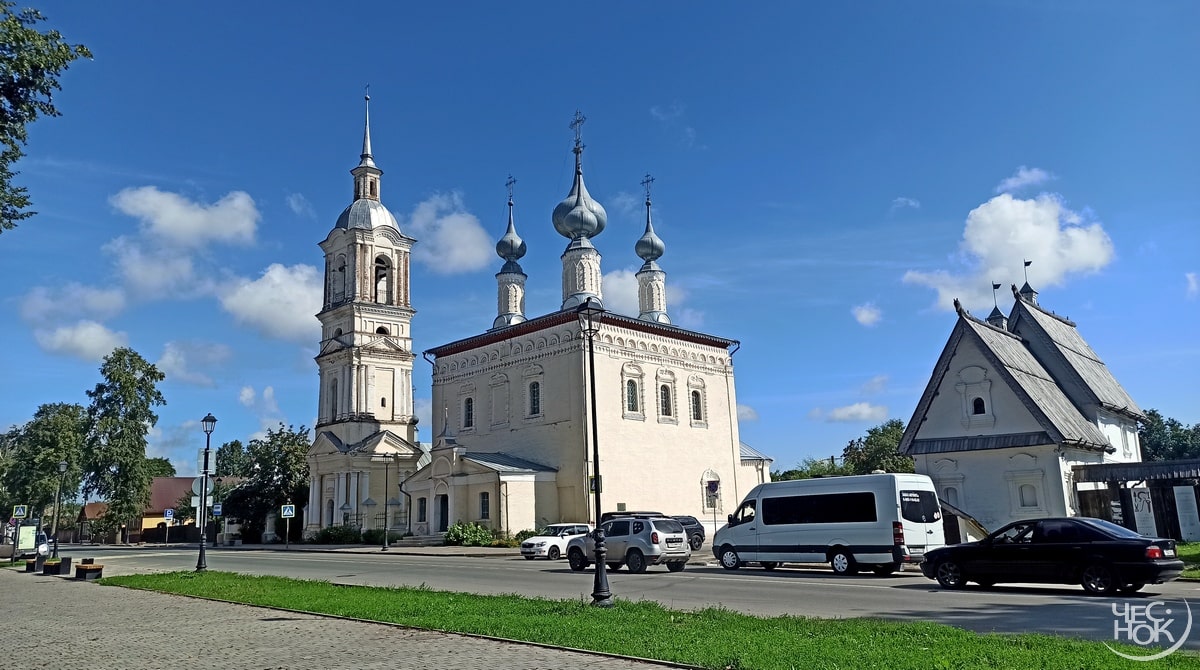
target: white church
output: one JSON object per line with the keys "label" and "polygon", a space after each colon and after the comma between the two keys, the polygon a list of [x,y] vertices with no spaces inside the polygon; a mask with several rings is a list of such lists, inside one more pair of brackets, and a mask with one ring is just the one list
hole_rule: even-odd
{"label": "white church", "polygon": [[[599,512],[645,510],[694,515],[713,531],[753,485],[768,480],[771,459],[740,442],[732,356],[738,341],[672,326],[666,298],[666,273],[657,263],[666,247],[653,228],[647,189],[645,234],[631,244],[643,264],[637,275],[640,313],[635,317],[602,310],[593,323],[593,361],[577,312],[582,305],[603,306],[601,256],[592,241],[607,225],[607,212],[588,192],[583,179],[582,115],[575,114],[575,174],[570,194],[551,211],[552,224],[568,242],[562,254],[562,302],[558,311],[528,318],[524,312],[526,276],[519,262],[528,249],[516,232],[510,191],[507,228],[496,247],[503,264],[497,276],[498,310],[481,324],[481,331],[423,352],[432,365],[433,444],[418,444],[413,403],[412,307],[409,300],[410,250],[415,241],[401,232],[393,215],[380,203],[380,175],[371,152],[368,114],[360,163],[354,170],[354,199],[321,245],[325,255],[325,294],[321,322],[319,417],[308,457],[311,481],[305,531],[350,524],[435,537],[457,522],[474,522],[510,535],[548,523],[595,521]],[[599,481],[604,509],[594,510],[591,489]]]}

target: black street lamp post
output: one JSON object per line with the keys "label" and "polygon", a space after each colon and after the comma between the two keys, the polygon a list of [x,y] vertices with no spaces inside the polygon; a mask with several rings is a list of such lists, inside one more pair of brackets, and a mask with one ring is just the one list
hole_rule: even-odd
{"label": "black street lamp post", "polygon": [[398,463],[397,455],[393,454],[389,454],[387,463],[385,466],[385,483],[383,513],[383,532],[381,551],[388,551],[389,547],[389,532],[388,517],[389,507],[393,505],[387,495],[390,489],[389,480],[390,467],[393,461]]}
{"label": "black street lamp post", "polygon": [[55,499],[55,507],[54,518],[52,526],[53,546],[52,558],[58,559],[58,548],[59,544],[57,535],[60,512],[61,494],[63,483],[68,467],[68,463],[64,460],[59,462],[58,466],[59,478]]}
{"label": "black street lamp post", "polygon": [[592,486],[596,519],[596,527],[594,531],[596,569],[592,596],[594,605],[600,607],[611,607],[613,603],[607,576],[606,551],[604,532],[601,526],[602,509],[601,504],[602,481],[601,477],[598,444],[598,427],[596,381],[594,358],[594,338],[598,334],[600,321],[605,309],[589,297],[588,300],[576,310],[582,334],[587,338],[588,346],[592,446],[593,474]]}
{"label": "black street lamp post", "polygon": [[202,420],[202,426],[206,436],[206,443],[204,451],[201,476],[200,507],[198,514],[198,519],[201,525],[199,553],[196,568],[196,572],[203,572],[207,570],[206,555],[207,495],[208,491],[210,462],[210,447],[211,435],[214,430],[217,419],[209,412]]}

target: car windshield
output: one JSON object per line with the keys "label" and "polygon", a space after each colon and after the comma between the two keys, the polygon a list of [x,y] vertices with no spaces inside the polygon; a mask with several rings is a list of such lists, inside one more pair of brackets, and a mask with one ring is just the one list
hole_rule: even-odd
{"label": "car windshield", "polygon": [[1117,537],[1129,539],[1147,537],[1127,528],[1105,520],[1092,518],[1080,518],[1079,521],[1102,530]]}
{"label": "car windshield", "polygon": [[684,532],[683,526],[677,521],[673,519],[656,519],[652,521],[657,530],[668,533],[680,533]]}
{"label": "car windshield", "polygon": [[538,531],[538,536],[557,536],[565,531],[574,527],[573,525],[553,525],[545,527]]}
{"label": "car windshield", "polygon": [[941,520],[940,507],[935,492],[927,490],[900,490],[901,515],[906,520],[918,523],[932,523]]}

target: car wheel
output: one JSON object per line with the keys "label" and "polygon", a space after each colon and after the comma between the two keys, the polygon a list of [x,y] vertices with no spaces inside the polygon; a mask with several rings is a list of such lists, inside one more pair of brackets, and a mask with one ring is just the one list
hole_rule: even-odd
{"label": "car wheel", "polygon": [[583,571],[589,566],[589,562],[580,549],[576,548],[569,551],[568,556],[569,567],[574,571]]}
{"label": "car wheel", "polygon": [[873,569],[874,574],[878,576],[885,576],[890,575],[898,571],[901,566],[899,563],[888,563],[890,564],[876,565]]}
{"label": "car wheel", "polygon": [[667,563],[667,567],[670,572],[679,572],[684,570],[687,564],[683,562],[670,562],[672,563]]}
{"label": "car wheel", "polygon": [[535,557],[531,555],[527,555],[523,557],[527,560],[534,560]]}
{"label": "car wheel", "polygon": [[729,546],[722,547],[720,554],[720,562],[723,568],[730,570],[734,570],[741,567],[741,562],[735,550]]}
{"label": "car wheel", "polygon": [[1123,585],[1117,589],[1118,592],[1126,594],[1130,594],[1135,593],[1141,590],[1146,585],[1143,583],[1133,583],[1129,584]]}
{"label": "car wheel", "polygon": [[966,583],[960,564],[948,559],[938,563],[935,569],[935,578],[942,587],[948,589],[961,589]]}
{"label": "car wheel", "polygon": [[693,535],[689,541],[690,548],[694,551],[699,550],[702,545],[703,545],[704,539],[701,535]]}
{"label": "car wheel", "polygon": [[844,549],[837,549],[829,554],[829,562],[835,574],[842,575],[853,575],[857,573],[858,569],[855,561],[852,555]]}
{"label": "car wheel", "polygon": [[1107,564],[1095,563],[1086,566],[1081,574],[1081,584],[1086,592],[1097,595],[1111,594],[1119,585],[1112,570]]}
{"label": "car wheel", "polygon": [[646,562],[644,557],[639,550],[634,549],[629,551],[626,558],[626,564],[631,573],[642,573],[646,571]]}
{"label": "car wheel", "polygon": [[763,569],[767,571],[773,571],[778,567],[779,563],[771,561],[767,561],[765,562],[761,562],[760,564]]}
{"label": "car wheel", "polygon": [[547,554],[547,558],[551,560],[558,560],[561,556],[559,548],[557,546],[553,546],[549,548]]}

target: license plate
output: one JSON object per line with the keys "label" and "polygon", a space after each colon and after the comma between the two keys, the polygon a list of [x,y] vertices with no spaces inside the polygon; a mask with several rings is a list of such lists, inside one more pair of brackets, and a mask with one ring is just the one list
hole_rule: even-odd
{"label": "license plate", "polygon": [[1177,552],[1173,549],[1167,549],[1165,550],[1164,551],[1164,556],[1169,557],[1175,557]]}
{"label": "license plate", "polygon": [[669,546],[673,546],[681,544],[682,540],[680,539],[668,539],[667,541],[667,545]]}

